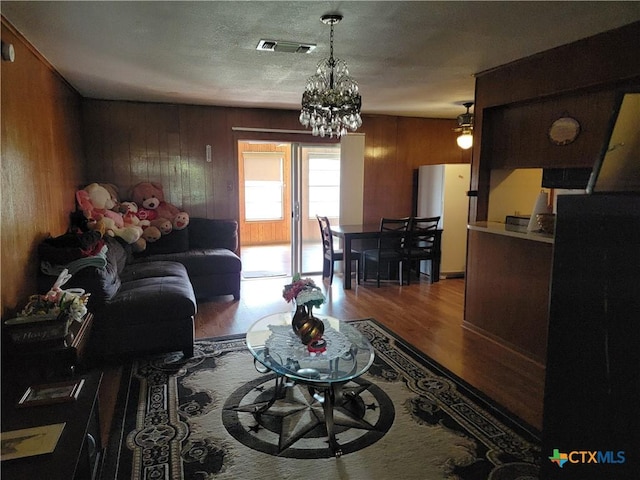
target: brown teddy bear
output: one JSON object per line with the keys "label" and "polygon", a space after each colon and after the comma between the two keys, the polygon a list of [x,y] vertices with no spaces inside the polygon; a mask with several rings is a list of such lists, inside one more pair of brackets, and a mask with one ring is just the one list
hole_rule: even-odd
{"label": "brown teddy bear", "polygon": [[168,233],[169,225],[157,221],[165,219],[169,221],[171,229],[180,230],[186,228],[189,223],[189,215],[175,206],[165,201],[162,185],[156,182],[141,182],[132,188],[132,199],[138,206],[138,217],[142,219],[146,219],[150,220],[152,224],[163,225],[162,232],[164,234]]}

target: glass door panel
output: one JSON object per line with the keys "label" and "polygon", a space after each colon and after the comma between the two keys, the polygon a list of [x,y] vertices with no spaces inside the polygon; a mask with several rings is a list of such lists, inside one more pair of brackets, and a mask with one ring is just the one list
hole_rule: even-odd
{"label": "glass door panel", "polygon": [[298,271],[304,274],[316,274],[322,272],[323,258],[322,246],[319,228],[316,215],[327,216],[333,224],[339,222],[340,182],[340,146],[320,146],[293,144],[292,178],[293,182],[292,195],[293,214],[292,231],[292,262],[294,272]]}
{"label": "glass door panel", "polygon": [[319,145],[248,141],[238,141],[238,147],[240,216],[239,221],[244,278],[253,278],[288,275],[298,272],[305,275],[322,273],[323,259],[322,245],[316,214],[329,217],[332,224],[339,222],[340,188],[340,145]]}

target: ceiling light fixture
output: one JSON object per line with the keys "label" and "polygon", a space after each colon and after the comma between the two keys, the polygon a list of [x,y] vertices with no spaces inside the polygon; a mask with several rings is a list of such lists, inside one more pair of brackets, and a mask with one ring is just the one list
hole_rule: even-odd
{"label": "ceiling light fixture", "polygon": [[334,58],[333,53],[334,25],[340,22],[344,16],[337,14],[331,14],[320,17],[322,22],[331,26],[330,37],[330,56],[319,62],[316,73],[308,79],[305,90],[302,96],[302,107],[299,119],[302,125],[311,127],[313,136],[329,137],[346,135],[347,130],[354,131],[362,125],[362,120],[360,115],[361,101],[357,83],[350,77],[346,62]]}
{"label": "ceiling light fixture", "polygon": [[472,147],[473,143],[473,124],[474,116],[469,112],[469,108],[473,105],[473,102],[468,102],[463,104],[467,109],[466,113],[462,114],[457,117],[458,127],[453,131],[461,132],[456,140],[459,147],[466,150]]}

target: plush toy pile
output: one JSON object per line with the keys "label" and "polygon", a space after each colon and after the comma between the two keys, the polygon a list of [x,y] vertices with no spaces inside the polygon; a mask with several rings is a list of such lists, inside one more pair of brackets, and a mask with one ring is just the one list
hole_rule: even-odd
{"label": "plush toy pile", "polygon": [[144,251],[149,243],[159,240],[161,236],[168,235],[175,230],[181,230],[187,227],[189,223],[189,215],[175,206],[165,201],[162,185],[155,182],[142,182],[133,187],[131,194],[131,201],[120,201],[118,189],[114,184],[105,184],[93,183],[76,192],[76,198],[78,206],[86,221],[87,228],[112,237],[117,237],[132,245],[135,252]]}

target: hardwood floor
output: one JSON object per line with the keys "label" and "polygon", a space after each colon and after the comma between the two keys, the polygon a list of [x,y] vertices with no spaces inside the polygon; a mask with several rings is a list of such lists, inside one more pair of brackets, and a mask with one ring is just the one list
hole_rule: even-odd
{"label": "hardwood floor", "polygon": [[[384,283],[379,289],[372,283],[359,285],[348,291],[343,290],[341,274],[337,274],[331,286],[324,284],[319,276],[312,276],[318,285],[323,285],[328,301],[317,311],[343,319],[374,318],[421,351],[503,406],[535,429],[541,430],[544,383],[544,367],[521,355],[462,327],[464,304],[464,279],[447,279],[430,285],[427,276],[409,286],[399,286],[397,282]],[[196,319],[196,338],[202,338],[247,332],[248,326],[261,317],[272,313],[289,311],[293,308],[281,296],[283,285],[289,282],[290,277],[242,280],[241,299],[235,303],[227,297],[199,304]]]}

